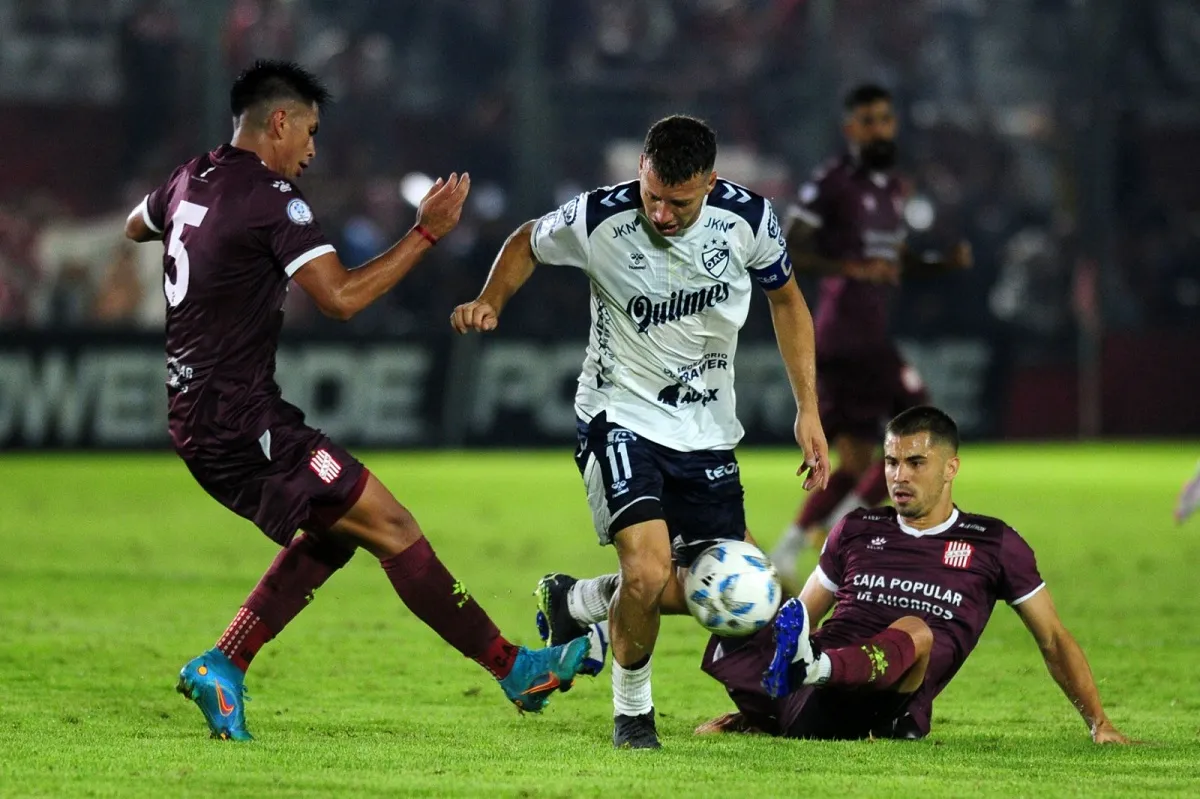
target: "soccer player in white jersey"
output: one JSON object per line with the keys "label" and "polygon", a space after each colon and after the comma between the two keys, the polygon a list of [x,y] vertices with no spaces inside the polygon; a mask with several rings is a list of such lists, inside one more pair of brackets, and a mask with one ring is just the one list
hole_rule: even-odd
{"label": "soccer player in white jersey", "polygon": [[676,115],[657,122],[647,133],[637,180],[581,194],[553,212],[519,227],[505,242],[477,299],[456,307],[451,322],[458,332],[494,330],[506,304],[540,264],[582,268],[591,281],[591,332],[576,397],[578,448],[576,454],[600,542],[615,545],[620,563],[620,583],[613,598],[610,627],[613,660],[615,747],[658,748],[650,686],[650,666],[664,593],[677,593],[681,570],[712,542],[746,537],[743,495],[734,449],[744,432],[735,414],[734,355],[755,282],[766,291],[779,346],[798,409],[793,433],[804,454],[805,489],[824,486],[829,475],[828,452],[816,405],[813,326],[809,309],[796,283],[776,214],[767,200],[715,175],[716,135],[703,121]]}

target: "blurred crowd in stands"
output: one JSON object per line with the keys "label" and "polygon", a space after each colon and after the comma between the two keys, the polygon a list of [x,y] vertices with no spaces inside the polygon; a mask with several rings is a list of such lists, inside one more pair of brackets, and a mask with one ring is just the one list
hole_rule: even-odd
{"label": "blurred crowd in stands", "polygon": [[[963,236],[972,242],[977,265],[968,273],[905,285],[895,323],[900,334],[1006,335],[1033,353],[1071,352],[1079,319],[1099,316],[1107,328],[1182,325],[1200,319],[1200,192],[1192,160],[1200,148],[1200,50],[1187,31],[1200,30],[1200,9],[1184,0],[1141,2],[1127,24],[1114,25],[1111,52],[1119,56],[1111,145],[1097,163],[1079,160],[1090,130],[1081,123],[1085,60],[1077,56],[1082,0],[910,0],[568,0],[390,0],[230,0],[222,13],[220,42],[207,41],[194,4],[181,0],[13,1],[0,10],[0,131],[25,121],[19,166],[5,170],[35,179],[0,182],[0,327],[159,326],[163,317],[161,250],[129,245],[119,238],[123,216],[178,163],[210,145],[198,136],[205,48],[220,47],[224,82],[255,57],[295,58],[321,75],[337,97],[321,126],[316,164],[300,184],[347,264],[361,263],[386,247],[413,223],[413,177],[467,169],[473,176],[472,197],[460,228],[390,297],[349,324],[361,334],[444,334],[451,306],[472,296],[511,227],[588,187],[633,176],[639,139],[650,121],[669,112],[686,111],[706,116],[719,131],[725,173],[786,204],[811,170],[839,149],[840,93],[866,79],[894,88],[902,121],[900,164],[919,201],[911,209],[914,247],[944,247]],[[512,308],[505,325],[532,335],[584,335],[586,279],[547,268]],[[1112,192],[1103,245],[1081,220],[1081,171],[1100,163]],[[299,291],[289,296],[288,325],[325,326]],[[539,25],[534,72],[519,69],[530,19]],[[519,122],[528,91],[539,97],[541,126]],[[543,155],[534,175],[518,172],[530,147]],[[767,334],[769,319],[754,313],[748,335]],[[54,130],[29,131],[42,118],[57,120]],[[89,63],[75,74],[62,66]]]}

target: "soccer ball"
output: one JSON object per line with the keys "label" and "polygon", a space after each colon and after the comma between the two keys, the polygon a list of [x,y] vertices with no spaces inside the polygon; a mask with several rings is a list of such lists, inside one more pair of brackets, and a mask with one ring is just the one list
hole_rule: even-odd
{"label": "soccer ball", "polygon": [[698,556],[689,569],[685,582],[685,596],[690,613],[710,632],[722,636],[746,636],[766,626],[774,616],[782,599],[781,586],[774,566],[764,553],[752,544],[738,541],[725,541],[709,547]]}

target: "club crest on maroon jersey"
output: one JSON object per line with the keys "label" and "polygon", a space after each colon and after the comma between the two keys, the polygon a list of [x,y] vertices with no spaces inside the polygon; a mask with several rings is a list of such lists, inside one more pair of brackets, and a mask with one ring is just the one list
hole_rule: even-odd
{"label": "club crest on maroon jersey", "polygon": [[943,559],[943,564],[946,566],[961,569],[968,569],[973,554],[974,548],[971,544],[961,541],[950,541],[945,544]]}

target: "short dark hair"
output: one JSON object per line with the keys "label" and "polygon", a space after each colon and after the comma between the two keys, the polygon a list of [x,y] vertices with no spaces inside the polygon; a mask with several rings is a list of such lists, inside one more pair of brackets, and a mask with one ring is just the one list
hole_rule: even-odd
{"label": "short dark hair", "polygon": [[871,104],[881,100],[892,102],[893,97],[890,91],[880,85],[867,83],[859,85],[853,88],[844,96],[844,109],[848,112],[865,105]]}
{"label": "short dark hair", "polygon": [[924,405],[907,409],[890,420],[886,427],[886,435],[895,436],[908,436],[926,432],[930,434],[931,441],[947,445],[956,453],[960,442],[957,424],[947,413],[933,406]]}
{"label": "short dark hair", "polygon": [[673,115],[660,120],[649,129],[644,143],[644,153],[650,160],[657,176],[667,185],[676,185],[686,182],[698,174],[711,172],[715,164],[717,147],[715,131],[702,120],[684,115]]}
{"label": "short dark hair", "polygon": [[246,111],[266,103],[291,100],[306,104],[316,104],[319,108],[331,101],[330,93],[314,75],[293,62],[277,60],[257,60],[252,66],[242,71],[233,83],[230,98],[231,110],[234,117],[238,118]]}

